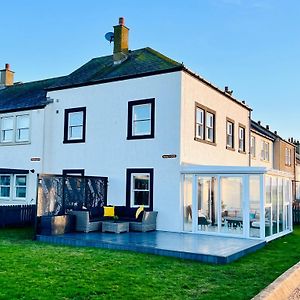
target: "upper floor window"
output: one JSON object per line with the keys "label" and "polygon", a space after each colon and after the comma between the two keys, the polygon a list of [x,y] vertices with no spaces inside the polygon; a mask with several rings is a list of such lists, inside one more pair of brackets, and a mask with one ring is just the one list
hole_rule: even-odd
{"label": "upper floor window", "polygon": [[226,144],[227,148],[232,149],[234,149],[234,122],[230,120],[227,120],[226,125]]}
{"label": "upper floor window", "polygon": [[128,118],[127,139],[141,139],[154,138],[154,124],[155,104],[154,99],[147,99],[143,100],[132,101],[128,102]]}
{"label": "upper floor window", "polygon": [[1,131],[1,142],[2,144],[9,143],[14,143],[29,142],[30,136],[30,115],[28,114],[12,114],[5,116],[1,117],[1,125],[0,123]]}
{"label": "upper floor window", "polygon": [[205,141],[211,143],[215,143],[215,112],[197,103],[196,102],[195,113],[195,140],[200,141]]}
{"label": "upper floor window", "polygon": [[14,134],[14,116],[9,116],[11,117],[5,117],[1,118],[1,142],[6,143],[13,142]]}
{"label": "upper floor window", "polygon": [[86,108],[84,107],[81,107],[77,108],[67,109],[65,110],[64,131],[64,143],[81,143],[85,142],[86,120]]}
{"label": "upper floor window", "polygon": [[16,141],[21,142],[30,140],[29,139],[29,115],[20,115],[16,117]]}
{"label": "upper floor window", "polygon": [[246,149],[245,148],[245,127],[241,125],[239,127],[239,152],[241,152],[245,153]]}
{"label": "upper floor window", "polygon": [[291,149],[286,147],[285,150],[285,165],[287,166],[291,166]]}
{"label": "upper floor window", "polygon": [[204,110],[198,107],[196,107],[196,137],[200,139],[204,139]]}
{"label": "upper floor window", "polygon": [[214,114],[209,112],[206,112],[206,140],[211,141],[209,142],[214,142]]}
{"label": "upper floor window", "polygon": [[250,153],[252,158],[255,158],[256,156],[256,140],[255,136],[251,136],[250,143]]}
{"label": "upper floor window", "polygon": [[262,160],[269,161],[270,157],[269,159],[269,143],[264,141],[262,141],[261,159]]}

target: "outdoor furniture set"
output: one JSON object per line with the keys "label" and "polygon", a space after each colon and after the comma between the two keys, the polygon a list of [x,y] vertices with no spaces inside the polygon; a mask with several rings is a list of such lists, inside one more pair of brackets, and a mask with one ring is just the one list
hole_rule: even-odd
{"label": "outdoor furniture set", "polygon": [[144,232],[149,231],[156,230],[156,225],[157,211],[145,211],[143,207],[135,208],[129,208],[125,206],[113,206],[109,207],[101,207],[93,208],[89,210],[77,210],[71,211],[68,213],[76,216],[75,227],[76,231],[81,231],[86,232],[94,231],[111,232],[118,233],[132,231],[137,231]]}

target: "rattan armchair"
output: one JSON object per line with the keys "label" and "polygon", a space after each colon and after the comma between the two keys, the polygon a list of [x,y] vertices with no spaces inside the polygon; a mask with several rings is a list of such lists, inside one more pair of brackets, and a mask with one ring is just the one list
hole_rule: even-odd
{"label": "rattan armchair", "polygon": [[156,227],[157,211],[144,211],[143,213],[143,217],[141,222],[130,222],[129,227],[130,225],[130,231],[139,231],[144,232],[149,231],[156,230]]}
{"label": "rattan armchair", "polygon": [[76,221],[75,230],[78,231],[82,231],[87,233],[91,231],[96,231],[101,230],[101,221],[91,221],[89,215],[89,211],[72,211],[69,213],[76,216]]}

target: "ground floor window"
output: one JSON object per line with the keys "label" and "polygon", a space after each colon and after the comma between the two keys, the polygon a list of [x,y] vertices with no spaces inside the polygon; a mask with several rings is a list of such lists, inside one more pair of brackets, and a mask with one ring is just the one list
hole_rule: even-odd
{"label": "ground floor window", "polygon": [[64,169],[62,173],[64,177],[65,176],[70,176],[68,175],[75,176],[84,176],[85,174],[85,170],[83,169]]}
{"label": "ground floor window", "polygon": [[126,191],[127,189],[126,198],[126,205],[129,207],[137,207],[142,205],[146,208],[153,209],[153,169],[127,169],[127,183]]}
{"label": "ground floor window", "polygon": [[3,198],[8,198],[9,200],[10,194],[10,188],[11,176],[9,175],[1,175],[0,178],[0,197]]}
{"label": "ground floor window", "polygon": [[24,199],[26,198],[26,194],[27,178],[25,175],[16,175],[15,178],[15,198],[18,199]]}
{"label": "ground floor window", "polygon": [[22,175],[12,174],[3,174],[5,175],[0,175],[0,199],[3,200],[7,201],[16,200],[25,200],[27,196],[27,176],[23,174]]}

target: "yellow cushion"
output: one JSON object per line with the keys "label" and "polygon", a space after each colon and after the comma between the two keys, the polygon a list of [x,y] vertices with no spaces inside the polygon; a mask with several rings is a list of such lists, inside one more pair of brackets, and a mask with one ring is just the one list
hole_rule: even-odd
{"label": "yellow cushion", "polygon": [[108,207],[104,206],[104,217],[114,217],[115,213],[115,211],[114,207]]}
{"label": "yellow cushion", "polygon": [[139,207],[136,212],[136,219],[138,219],[138,218],[140,214],[140,213],[144,211],[144,205],[143,205],[139,206]]}

